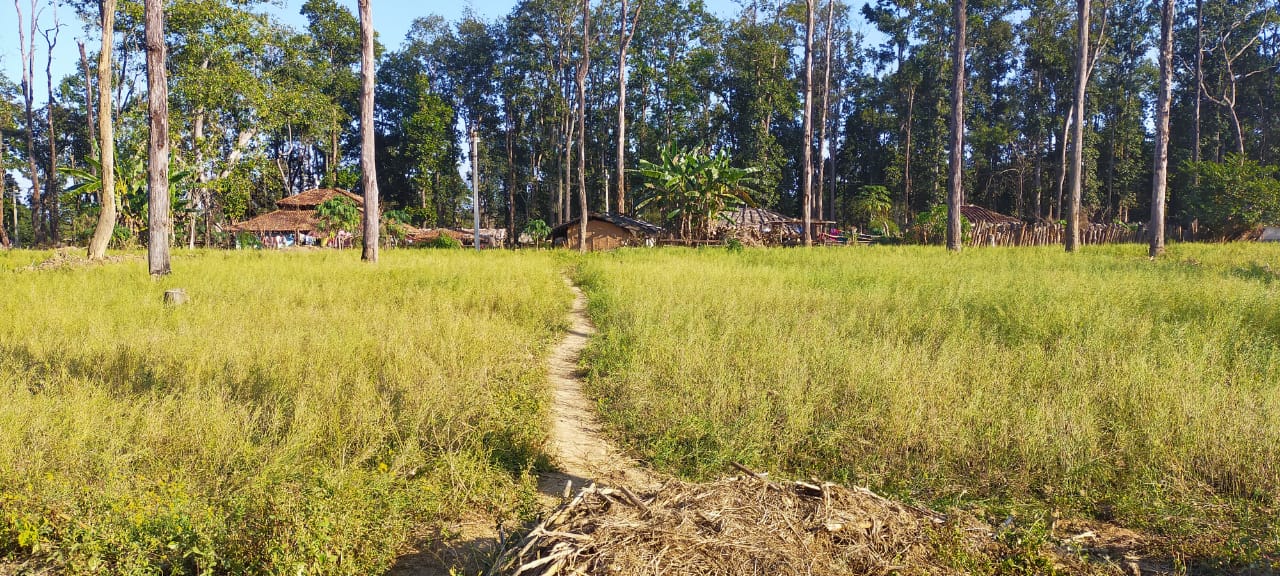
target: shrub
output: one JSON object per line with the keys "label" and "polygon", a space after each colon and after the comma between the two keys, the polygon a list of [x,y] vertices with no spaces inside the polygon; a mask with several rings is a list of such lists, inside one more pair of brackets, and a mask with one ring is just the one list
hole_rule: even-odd
{"label": "shrub", "polygon": [[1280,221],[1280,182],[1277,178],[1278,167],[1266,166],[1233,153],[1220,163],[1204,161],[1183,163],[1182,169],[1188,183],[1187,215],[1200,221],[1203,226],[1222,237],[1232,237],[1260,226]]}

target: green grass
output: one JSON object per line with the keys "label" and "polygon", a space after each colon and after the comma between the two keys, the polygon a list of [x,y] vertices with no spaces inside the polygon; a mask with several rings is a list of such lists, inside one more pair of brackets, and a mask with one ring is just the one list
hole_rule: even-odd
{"label": "green grass", "polygon": [[971,249],[957,256],[929,247],[803,250],[635,250],[591,256],[577,272],[590,294],[592,314],[602,330],[589,349],[590,387],[608,421],[656,467],[698,479],[722,474],[731,460],[800,477],[816,476],[856,482],[937,505],[985,510],[999,522],[1008,511],[1045,518],[1050,510],[1101,519],[1168,537],[1174,549],[1203,566],[1280,561],[1280,273],[1280,245],[1175,245],[1166,259],[1151,263],[1140,246],[1090,247],[1074,257],[1056,249]]}
{"label": "green grass", "polygon": [[[152,282],[141,259],[103,266],[35,272],[16,271],[41,255],[0,252],[0,498],[0,557],[41,559],[71,573],[371,574],[386,569],[415,531],[469,512],[511,517],[528,511],[534,486],[527,472],[540,463],[548,401],[542,357],[563,324],[570,299],[553,257],[537,254],[386,251],[377,267],[361,264],[354,251],[310,253],[212,252],[176,256],[173,276]],[[172,286],[185,288],[192,302],[174,309],[162,305],[161,293]]]}

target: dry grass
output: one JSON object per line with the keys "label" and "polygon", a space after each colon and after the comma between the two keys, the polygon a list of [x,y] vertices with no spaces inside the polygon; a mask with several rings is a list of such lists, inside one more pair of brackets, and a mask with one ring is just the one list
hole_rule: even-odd
{"label": "dry grass", "polygon": [[1167,538],[1171,549],[1202,566],[1280,563],[1280,275],[1280,246],[1180,246],[1153,264],[1136,245],[1093,248],[1073,257],[1055,249],[973,249],[959,256],[924,247],[814,250],[684,250],[630,251],[590,257],[579,270],[601,332],[589,350],[590,388],[609,422],[657,468],[693,478],[715,477],[731,462],[874,487],[913,500],[980,510],[998,525],[1007,513],[1048,528],[1050,511],[1101,519]]}
{"label": "dry grass", "polygon": [[[0,448],[0,556],[42,559],[69,572],[140,574],[222,573],[369,574],[386,569],[412,532],[470,510],[510,517],[529,513],[534,487],[528,473],[540,459],[548,400],[542,356],[563,323],[570,297],[550,256],[389,251],[378,266],[362,265],[353,251],[312,253],[214,252],[178,255],[171,278],[148,280],[143,261],[14,272],[40,259],[23,253],[0,253]],[[166,309],[160,295],[170,287],[185,287],[192,302]]]}

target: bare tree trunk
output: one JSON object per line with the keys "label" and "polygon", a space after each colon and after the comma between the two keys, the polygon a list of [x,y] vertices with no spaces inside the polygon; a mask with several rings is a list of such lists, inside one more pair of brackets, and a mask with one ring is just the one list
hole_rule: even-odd
{"label": "bare tree trunk", "polygon": [[626,97],[627,77],[626,70],[627,52],[635,31],[642,6],[641,0],[637,0],[637,5],[635,13],[628,28],[629,6],[628,0],[621,0],[619,27],[618,84],[618,90],[616,168],[617,174],[616,203],[615,210],[620,214],[626,214],[625,144],[626,140]]}
{"label": "bare tree trunk", "polygon": [[361,63],[362,88],[360,97],[361,159],[362,185],[364,197],[363,232],[363,245],[362,260],[374,263],[378,262],[380,212],[379,207],[379,193],[377,180],[374,133],[374,97],[375,87],[374,52],[374,31],[371,12],[371,0],[359,0],[360,23],[362,52]]}
{"label": "bare tree trunk", "polygon": [[1060,139],[1060,164],[1058,174],[1056,201],[1051,208],[1051,220],[1061,220],[1063,211],[1063,199],[1066,186],[1068,170],[1068,154],[1070,146],[1071,128],[1075,111],[1074,102],[1069,108],[1064,121],[1062,135]]}
{"label": "bare tree trunk", "polygon": [[908,213],[910,209],[912,186],[911,164],[913,148],[913,124],[914,102],[916,90],[914,83],[908,90],[908,107],[906,119],[904,124],[905,140],[904,174],[903,209],[904,213]]}
{"label": "bare tree trunk", "polygon": [[803,128],[802,193],[803,244],[810,247],[813,242],[812,203],[813,165],[812,161],[813,143],[812,111],[813,105],[813,42],[815,22],[815,0],[806,0],[806,38],[804,50],[805,60]]}
{"label": "bare tree trunk", "polygon": [[953,58],[953,76],[951,102],[950,142],[951,146],[949,164],[948,193],[947,197],[948,211],[946,242],[948,250],[959,252],[963,244],[963,233],[960,208],[963,204],[963,154],[965,125],[964,114],[964,95],[966,80],[966,70],[965,61],[967,16],[965,0],[953,0],[952,8],[954,23]]}
{"label": "bare tree trunk", "polygon": [[506,244],[510,247],[514,247],[517,240],[515,230],[515,206],[514,206],[517,170],[514,161],[514,141],[517,128],[511,103],[509,98],[504,101],[507,112],[507,129],[505,139],[507,155],[507,170],[508,176],[506,184],[507,198],[506,216],[507,238]]}
{"label": "bare tree trunk", "polygon": [[21,62],[21,87],[25,108],[26,133],[29,177],[32,183],[31,192],[31,218],[33,233],[33,246],[43,242],[44,236],[41,224],[41,208],[43,204],[40,181],[40,176],[36,162],[34,135],[35,125],[33,113],[34,88],[33,83],[35,39],[38,29],[38,17],[36,0],[30,0],[29,30],[24,30],[20,0],[13,0],[17,14],[19,46]]}
{"label": "bare tree trunk", "polygon": [[1080,242],[1080,222],[1082,207],[1084,133],[1083,129],[1087,80],[1089,71],[1089,40],[1090,0],[1078,0],[1078,40],[1076,94],[1073,109],[1071,176],[1071,192],[1065,246],[1067,252],[1077,252]]}
{"label": "bare tree trunk", "polygon": [[817,187],[816,204],[816,212],[818,220],[824,220],[824,208],[825,170],[826,164],[823,153],[827,146],[827,136],[832,56],[832,39],[834,24],[834,0],[828,0],[828,8],[824,55],[824,78],[822,98],[822,103],[820,108]]}
{"label": "bare tree trunk", "polygon": [[1172,90],[1174,0],[1164,0],[1162,4],[1161,25],[1160,74],[1160,85],[1157,98],[1156,121],[1156,136],[1154,156],[1152,201],[1152,210],[1148,228],[1151,236],[1149,254],[1152,258],[1162,255],[1165,250],[1164,224],[1165,220],[1170,113]]}
{"label": "bare tree trunk", "polygon": [[48,95],[46,108],[50,159],[48,172],[46,174],[46,195],[45,200],[46,206],[47,230],[50,242],[56,245],[60,242],[59,211],[59,181],[57,175],[57,150],[54,111],[54,88],[52,71],[53,53],[56,46],[59,32],[61,27],[55,9],[54,16],[54,26],[50,29],[41,31],[47,46],[46,76]]}
{"label": "bare tree trunk", "polygon": [[170,273],[170,233],[172,226],[170,210],[170,194],[168,185],[170,156],[168,94],[166,69],[167,47],[165,42],[163,0],[145,0],[145,28],[148,112],[150,124],[148,159],[148,227],[149,231],[148,256],[149,271],[152,276],[166,275]]}
{"label": "bare tree trunk", "polygon": [[100,14],[102,30],[102,43],[99,56],[98,85],[99,92],[98,113],[100,140],[101,185],[100,198],[101,209],[96,227],[88,249],[88,256],[92,259],[100,259],[104,257],[114,231],[116,219],[116,213],[114,161],[114,132],[112,120],[112,98],[111,94],[112,74],[111,58],[113,47],[113,40],[116,0],[100,0]]}
{"label": "bare tree trunk", "polygon": [[[4,204],[5,192],[2,180],[7,168],[5,164],[5,156],[3,152],[5,149],[3,127],[0,127],[0,248],[8,249],[13,247],[11,240],[7,233],[5,221],[7,216],[4,212]],[[15,210],[14,227],[16,239],[17,225],[16,212]],[[16,206],[16,197],[15,199],[15,208]]]}
{"label": "bare tree trunk", "polygon": [[[91,148],[96,149],[98,145],[96,128],[94,107],[92,95],[93,85],[91,77],[91,72],[84,44],[83,42],[77,42],[84,76],[84,93],[88,132]],[[97,169],[93,168],[95,175]]]}
{"label": "bare tree trunk", "polygon": [[590,10],[590,0],[583,0],[583,22],[582,57],[578,67],[576,77],[578,100],[578,175],[580,214],[579,237],[579,250],[584,253],[587,249],[586,243],[589,209],[587,203],[587,196],[585,172],[586,165],[585,144],[585,110],[586,104],[585,81],[589,71],[591,35],[590,30],[591,17]]}
{"label": "bare tree trunk", "polygon": [[[1204,91],[1203,64],[1204,43],[1203,36],[1203,0],[1196,0],[1196,56],[1195,61],[1196,95],[1194,103],[1193,142],[1192,150],[1194,162],[1199,162],[1201,158],[1201,110]],[[1194,178],[1198,185],[1198,174]]]}

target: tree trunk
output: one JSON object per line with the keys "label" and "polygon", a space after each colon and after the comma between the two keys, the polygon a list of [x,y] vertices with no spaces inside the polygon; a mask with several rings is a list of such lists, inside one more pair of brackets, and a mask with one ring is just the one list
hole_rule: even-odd
{"label": "tree trunk", "polygon": [[[4,211],[4,203],[5,193],[2,180],[7,168],[5,165],[5,156],[3,152],[5,148],[3,129],[0,127],[0,247],[7,249],[13,247],[11,240],[7,233],[5,221],[7,216]],[[15,213],[14,223],[15,239],[17,232],[17,222]]]}
{"label": "tree trunk", "polygon": [[822,97],[822,103],[820,108],[818,158],[817,192],[816,199],[816,212],[818,220],[824,220],[824,196],[826,168],[824,152],[827,148],[827,136],[832,56],[832,40],[834,21],[834,0],[828,0],[828,8],[824,55],[824,79]]}
{"label": "tree trunk", "polygon": [[[84,42],[77,42],[84,76],[84,93],[87,124],[90,147],[95,150],[98,147],[94,108],[92,94],[93,84],[91,78],[91,71],[87,57]],[[93,168],[95,175],[97,169]]]}
{"label": "tree trunk", "polygon": [[148,191],[149,211],[148,226],[149,232],[148,255],[149,272],[153,276],[170,274],[170,232],[172,225],[170,210],[170,195],[168,183],[170,158],[168,96],[166,69],[167,48],[165,43],[163,0],[145,0],[145,24],[146,64],[148,88],[148,110],[150,125],[148,160]]}
{"label": "tree trunk", "polygon": [[1164,224],[1165,220],[1170,113],[1172,90],[1174,0],[1163,0],[1161,20],[1160,83],[1157,97],[1156,120],[1156,135],[1154,157],[1152,203],[1151,218],[1149,222],[1150,240],[1149,256],[1154,258],[1163,254],[1165,250]]}
{"label": "tree trunk", "polygon": [[33,113],[34,87],[34,61],[35,39],[38,29],[38,17],[35,0],[30,1],[29,30],[24,30],[20,0],[14,0],[17,15],[19,45],[21,62],[21,89],[25,106],[26,138],[26,146],[28,161],[29,178],[32,184],[30,209],[33,232],[33,246],[41,244],[44,239],[42,227],[41,207],[43,206],[39,171],[36,161],[34,135],[35,125]]}
{"label": "tree trunk", "polygon": [[114,231],[116,215],[114,160],[114,132],[112,120],[112,98],[111,94],[112,74],[111,58],[113,47],[113,36],[116,5],[116,0],[100,0],[100,14],[102,31],[101,48],[99,56],[98,83],[99,94],[98,113],[100,140],[101,185],[100,198],[101,209],[94,233],[88,248],[88,256],[92,259],[100,259],[104,257]]}
{"label": "tree trunk", "polygon": [[515,224],[515,206],[514,206],[517,170],[514,161],[514,141],[517,128],[510,100],[508,98],[505,102],[507,120],[508,124],[505,138],[507,155],[507,178],[506,187],[507,195],[506,217],[507,239],[506,243],[508,247],[514,247],[516,243]]}
{"label": "tree trunk", "polygon": [[[1203,71],[1203,55],[1204,51],[1203,30],[1203,0],[1196,0],[1196,53],[1194,71],[1196,82],[1196,94],[1194,102],[1194,112],[1192,158],[1194,162],[1199,162],[1201,158],[1201,112],[1204,86]],[[1193,177],[1198,185],[1198,175]]]}
{"label": "tree trunk", "polygon": [[810,247],[813,242],[812,203],[813,166],[812,162],[813,142],[812,116],[813,100],[813,43],[815,20],[815,0],[806,0],[806,23],[805,30],[806,38],[804,50],[805,59],[803,127],[802,193],[803,244]]}
{"label": "tree trunk", "polygon": [[619,27],[618,84],[616,167],[617,175],[616,200],[615,211],[620,214],[626,214],[626,176],[625,153],[626,131],[626,93],[627,83],[626,64],[629,45],[634,35],[635,29],[642,6],[638,0],[635,14],[628,28],[629,6],[628,0],[621,0]]}
{"label": "tree trunk", "polygon": [[1080,244],[1080,221],[1082,209],[1084,128],[1084,118],[1087,78],[1088,80],[1090,0],[1078,0],[1078,39],[1076,92],[1073,111],[1071,174],[1071,190],[1065,246],[1067,252],[1076,252]]}
{"label": "tree trunk", "polygon": [[963,154],[965,125],[964,114],[964,95],[966,80],[965,53],[966,47],[966,28],[967,20],[965,0],[953,0],[952,8],[954,23],[953,56],[953,76],[951,102],[950,140],[951,145],[949,165],[948,192],[947,198],[948,210],[946,241],[948,250],[959,252],[963,244],[963,233],[960,208],[963,204]]}
{"label": "tree trunk", "polygon": [[50,242],[56,245],[60,242],[59,211],[59,181],[57,175],[57,151],[54,112],[54,88],[52,71],[53,53],[56,46],[60,25],[55,11],[54,28],[42,31],[47,47],[46,75],[48,95],[46,108],[50,159],[46,180],[45,214],[47,219],[46,224]]}
{"label": "tree trunk", "polygon": [[587,249],[586,242],[589,210],[587,203],[587,196],[585,172],[586,165],[585,142],[585,110],[586,104],[585,81],[589,71],[591,35],[590,30],[591,17],[590,10],[590,0],[583,0],[583,20],[582,57],[578,67],[576,77],[578,100],[578,163],[577,170],[579,190],[580,217],[579,230],[579,250],[584,253]]}
{"label": "tree trunk", "polygon": [[362,87],[360,97],[361,159],[362,187],[364,198],[363,233],[363,245],[362,260],[374,263],[378,262],[380,212],[379,207],[379,193],[377,180],[374,133],[374,103],[375,87],[374,52],[374,30],[371,12],[371,0],[359,0],[358,5],[360,22],[362,54],[361,59],[361,71]]}
{"label": "tree trunk", "polygon": [[908,105],[907,116],[904,124],[905,130],[905,146],[904,169],[903,209],[904,213],[909,213],[912,188],[911,163],[913,148],[913,123],[914,103],[916,87],[914,84],[908,89]]}

